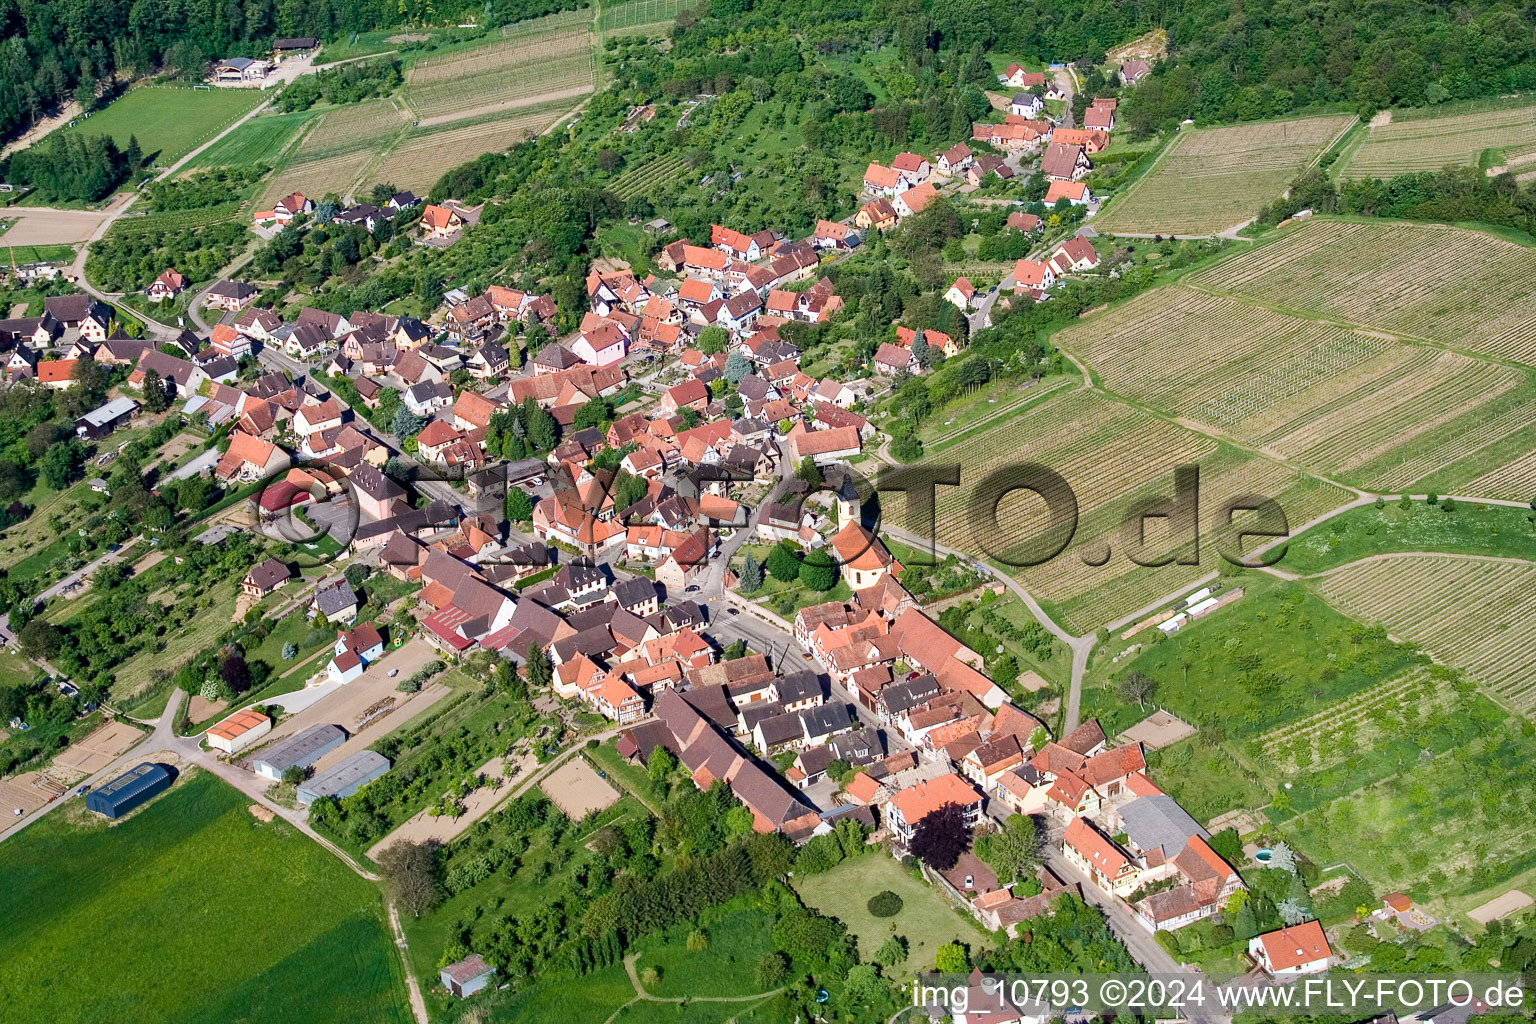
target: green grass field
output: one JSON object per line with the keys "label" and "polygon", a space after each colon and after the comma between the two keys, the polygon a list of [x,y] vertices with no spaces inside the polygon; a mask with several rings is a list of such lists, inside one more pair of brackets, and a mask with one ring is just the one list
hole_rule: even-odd
{"label": "green grass field", "polygon": [[252,89],[218,89],[200,90],[154,86],[132,90],[67,131],[91,135],[109,134],[120,147],[127,146],[130,136],[136,136],[145,156],[160,166],[168,166],[197,146],[205,142],[267,98],[263,91]]}
{"label": "green grass field", "polygon": [[7,841],[0,869],[0,910],[8,924],[0,935],[0,1021],[28,1024],[39,1021],[185,1022],[307,1020],[376,1022],[409,1021],[377,890],[344,867],[339,860],[285,824],[259,824],[246,810],[247,799],[209,775],[196,775],[113,828],[71,806]]}
{"label": "green grass field", "polygon": [[[1366,636],[1366,628],[1334,610],[1299,584],[1275,585],[1252,573],[1239,583],[1247,588],[1243,597],[1163,640],[1151,642],[1148,629],[1134,639],[1147,643],[1139,655],[1112,667],[1115,680],[1135,670],[1158,682],[1155,703],[1201,728],[1221,728],[1232,737],[1254,736],[1353,694],[1416,662],[1414,654],[1381,636]],[[1093,709],[1108,735],[1115,735],[1149,713],[1117,697],[1112,684],[1108,691],[1094,689]]]}
{"label": "green grass field", "polygon": [[[931,970],[938,946],[957,940],[970,943],[975,949],[982,934],[974,923],[948,904],[944,897],[888,855],[874,852],[845,861],[824,874],[795,878],[795,887],[806,904],[822,913],[839,918],[858,939],[861,960],[868,961],[880,945],[892,934],[904,935],[909,945],[908,958],[886,973],[895,980],[920,971]],[[879,919],[870,914],[865,904],[869,897],[885,889],[903,898],[903,908],[895,917]]]}
{"label": "green grass field", "polygon": [[319,114],[311,110],[288,114],[273,114],[255,118],[242,125],[200,154],[193,162],[196,167],[246,166],[264,163],[272,166],[298,136]]}
{"label": "green grass field", "polygon": [[4,245],[4,235],[0,233],[0,246],[4,249],[3,258],[7,265],[13,261],[18,264],[42,262],[68,262],[74,258],[75,246],[66,244],[20,245],[14,246]]}
{"label": "green grass field", "polygon": [[1536,512],[1524,507],[1480,504],[1460,501],[1432,506],[1423,501],[1387,501],[1381,509],[1365,506],[1343,513],[1291,539],[1280,567],[1302,575],[1319,572],[1374,555],[1391,552],[1438,552],[1523,558],[1536,562]]}

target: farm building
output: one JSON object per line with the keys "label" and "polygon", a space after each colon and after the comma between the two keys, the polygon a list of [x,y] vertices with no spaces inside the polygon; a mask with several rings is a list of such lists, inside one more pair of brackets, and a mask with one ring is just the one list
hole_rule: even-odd
{"label": "farm building", "polygon": [[274,781],[281,780],[283,774],[289,767],[308,767],[325,754],[344,743],[348,737],[345,730],[334,724],[318,724],[302,731],[274,745],[260,756],[254,759],[253,766],[257,773]]}
{"label": "farm building", "polygon": [[456,997],[465,998],[487,987],[495,976],[495,968],[487,964],[479,954],[471,954],[466,957],[441,969],[440,979],[447,990]]}
{"label": "farm building", "polygon": [[144,762],[111,780],[87,795],[86,800],[87,809],[109,818],[117,818],[139,806],[171,785],[175,777],[175,771],[164,763]]}
{"label": "farm building", "polygon": [[139,403],[128,397],[118,397],[87,413],[76,421],[76,431],[79,435],[93,439],[105,437],[118,427],[125,425],[140,408]]}
{"label": "farm building", "polygon": [[391,761],[373,750],[364,750],[350,756],[331,768],[300,786],[297,791],[297,798],[299,802],[307,805],[322,797],[344,798],[355,793],[369,782],[385,774],[391,768]]}
{"label": "farm building", "polygon": [[232,755],[248,747],[270,731],[273,723],[269,717],[250,709],[245,709],[230,716],[208,730],[207,740],[210,747]]}

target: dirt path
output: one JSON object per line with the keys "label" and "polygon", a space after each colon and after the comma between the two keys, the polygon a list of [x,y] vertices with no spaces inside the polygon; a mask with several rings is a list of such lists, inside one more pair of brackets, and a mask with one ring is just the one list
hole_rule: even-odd
{"label": "dirt path", "polygon": [[57,115],[41,119],[26,132],[5,144],[0,150],[0,159],[14,152],[27,147],[78,116],[81,110],[77,101],[71,99],[62,107]]}
{"label": "dirt path", "polygon": [[389,921],[402,962],[412,1012],[417,1024],[429,1024],[429,1017],[421,989],[412,969],[407,941],[399,921],[397,908],[391,901],[388,905]]}

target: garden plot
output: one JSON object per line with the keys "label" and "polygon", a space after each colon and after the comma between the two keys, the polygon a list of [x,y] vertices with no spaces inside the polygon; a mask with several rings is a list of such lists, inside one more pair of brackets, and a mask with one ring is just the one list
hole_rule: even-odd
{"label": "garden plot", "polygon": [[1536,251],[1482,232],[1434,225],[1385,222],[1355,223],[1313,218],[1272,241],[1220,262],[1193,275],[1192,282],[1204,288],[1409,338],[1418,338],[1536,367]]}
{"label": "garden plot", "polygon": [[1368,178],[1390,178],[1397,175],[1440,170],[1447,165],[1476,166],[1487,149],[1504,150],[1515,156],[1536,145],[1536,104],[1511,108],[1430,116],[1421,111],[1394,111],[1389,123],[1371,125],[1364,140],[1347,158],[1340,176],[1345,179]]}
{"label": "garden plot", "polygon": [[1274,769],[1290,776],[1303,771],[1318,772],[1344,762],[1361,751],[1373,749],[1401,736],[1434,726],[1439,716],[1456,710],[1462,702],[1452,681],[1442,672],[1420,665],[1312,715],[1269,732],[1258,741],[1259,749]]}
{"label": "garden plot", "polygon": [[1353,115],[1319,117],[1208,129],[1186,129],[1174,140],[1153,168],[1121,195],[1116,195],[1094,225],[1102,233],[1157,233],[1181,235],[1207,235],[1229,229],[1255,216],[1264,205],[1279,197],[1292,180],[1357,120]]}
{"label": "garden plot", "polygon": [[1536,565],[1520,561],[1452,555],[1383,555],[1316,577],[1315,586],[1326,599],[1358,618],[1383,624],[1392,633],[1419,644],[1442,661],[1458,668],[1509,707],[1529,715],[1536,707],[1536,619],[1529,612],[1536,603]]}
{"label": "garden plot", "polygon": [[613,180],[608,190],[622,200],[627,200],[658,185],[667,183],[683,172],[687,166],[687,158],[681,155],[659,156],[626,170]]}

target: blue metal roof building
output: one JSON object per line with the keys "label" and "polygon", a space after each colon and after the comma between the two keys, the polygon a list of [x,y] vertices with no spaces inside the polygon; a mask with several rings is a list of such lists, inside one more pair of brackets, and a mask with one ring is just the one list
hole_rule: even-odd
{"label": "blue metal roof building", "polygon": [[86,795],[87,809],[110,818],[120,817],[169,787],[175,779],[175,770],[164,764],[145,761]]}

